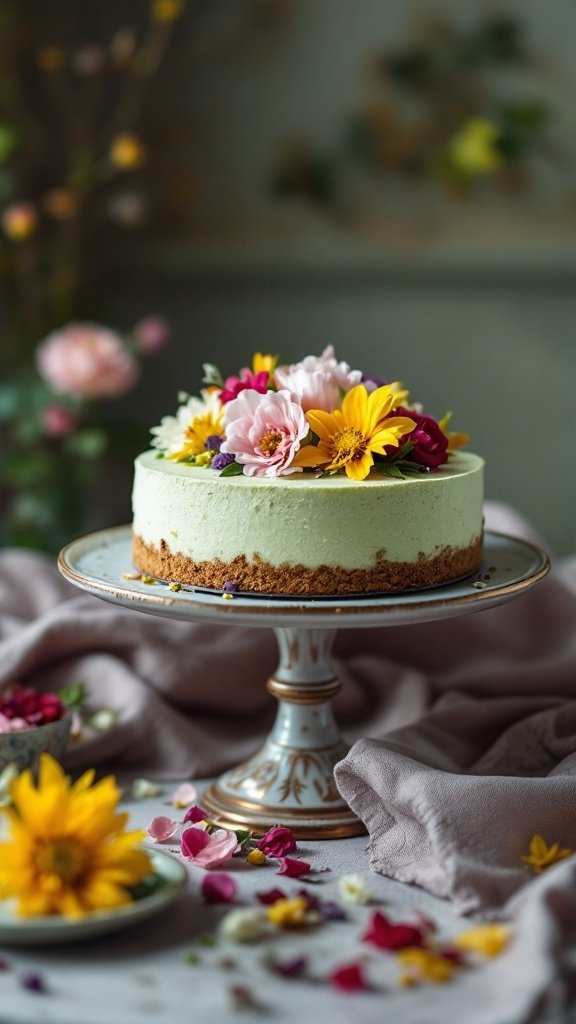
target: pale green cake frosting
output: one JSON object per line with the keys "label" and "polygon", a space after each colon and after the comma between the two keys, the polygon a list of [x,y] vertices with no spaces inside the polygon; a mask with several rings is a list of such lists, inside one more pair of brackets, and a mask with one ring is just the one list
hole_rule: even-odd
{"label": "pale green cake frosting", "polygon": [[484,461],[474,453],[458,452],[441,469],[402,480],[376,475],[358,483],[342,475],[317,478],[307,473],[269,478],[237,476],[222,478],[211,468],[200,468],[158,459],[156,451],[147,451],[136,458],[133,497],[133,530],[145,543],[159,549],[163,540],[173,554],[181,554],[197,562],[220,560],[226,563],[243,554],[250,561],[256,555],[272,565],[300,564],[310,568],[336,565],[346,570],[371,568],[380,556],[391,562],[413,562],[421,555],[432,557],[445,548],[466,548],[480,537],[482,530],[483,473]]}

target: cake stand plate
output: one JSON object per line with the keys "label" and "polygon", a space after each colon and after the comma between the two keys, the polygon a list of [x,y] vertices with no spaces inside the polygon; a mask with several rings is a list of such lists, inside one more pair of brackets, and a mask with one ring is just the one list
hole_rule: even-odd
{"label": "cake stand plate", "polygon": [[321,598],[224,595],[187,586],[174,593],[166,582],[125,578],[136,575],[131,558],[131,528],[127,526],[92,534],[71,543],[59,554],[59,569],[68,580],[81,589],[109,601],[147,613],[180,620],[274,628],[280,650],[279,667],[266,686],[279,703],[275,724],[262,749],[246,762],[221,776],[206,792],[202,804],[219,825],[262,833],[275,824],[288,825],[299,838],[330,838],[364,833],[364,826],[341,798],[334,783],[333,767],[348,750],[334,722],[331,703],[340,688],[331,664],[331,650],[337,629],[407,625],[449,618],[492,608],[526,592],[547,574],[550,564],[546,553],[526,541],[491,532],[485,534],[483,566],[475,576],[440,587],[398,594]]}

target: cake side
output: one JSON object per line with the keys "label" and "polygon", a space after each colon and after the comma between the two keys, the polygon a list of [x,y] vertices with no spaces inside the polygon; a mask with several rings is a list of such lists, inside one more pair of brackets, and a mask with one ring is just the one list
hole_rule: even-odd
{"label": "cake side", "polygon": [[133,500],[134,560],[140,570],[168,580],[218,589],[231,580],[244,590],[271,593],[310,594],[384,592],[435,585],[473,573],[482,561],[483,459],[470,453],[459,453],[437,472],[401,480],[378,476],[359,482],[344,476],[326,476],[319,480],[306,474],[266,478],[236,477],[222,478],[205,469],[158,460],[154,452],[146,452],[136,460]]}

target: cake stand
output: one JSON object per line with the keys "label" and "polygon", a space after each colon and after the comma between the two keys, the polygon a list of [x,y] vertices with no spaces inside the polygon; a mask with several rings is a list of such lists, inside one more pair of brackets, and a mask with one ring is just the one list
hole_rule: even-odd
{"label": "cake stand", "polygon": [[279,664],[266,689],[279,701],[275,723],[263,747],[244,763],[227,772],[209,787],[201,801],[213,820],[229,828],[247,828],[260,835],[275,823],[289,826],[298,838],[335,838],[364,833],[365,827],[342,799],[335,785],[333,767],[349,750],[337,730],[330,703],[340,688],[331,663],[331,650],[337,629],[407,625],[450,618],[494,607],[526,592],[547,574],[550,565],[545,552],[522,540],[494,533],[485,534],[483,567],[476,576],[440,587],[391,595],[350,596],[337,598],[294,598],[239,594],[229,595],[186,587],[174,593],[165,582],[136,578],[131,559],[131,528],[127,526],[92,534],[70,544],[60,553],[59,570],[72,584],[101,598],[132,609],[177,620],[273,628],[279,645]]}

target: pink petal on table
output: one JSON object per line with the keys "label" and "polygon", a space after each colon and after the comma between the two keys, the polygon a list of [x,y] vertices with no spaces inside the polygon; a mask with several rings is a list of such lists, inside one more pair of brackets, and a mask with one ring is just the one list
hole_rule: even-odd
{"label": "pink petal on table", "polygon": [[235,898],[237,890],[237,885],[235,880],[228,874],[221,872],[212,872],[205,875],[202,881],[201,889],[203,897],[207,903],[232,903]]}
{"label": "pink petal on table", "polygon": [[201,821],[207,819],[208,815],[206,811],[201,807],[195,804],[194,804],[188,808],[183,819],[183,823],[191,822],[192,823],[196,823]]}
{"label": "pink petal on table", "polygon": [[209,868],[214,867],[231,858],[238,845],[236,833],[223,829],[218,829],[210,834],[192,825],[182,834],[181,847],[182,855],[198,867]]}
{"label": "pink petal on table", "polygon": [[165,816],[156,816],[146,828],[146,832],[150,838],[157,842],[162,842],[172,838],[175,834],[179,827],[179,822]]}
{"label": "pink petal on table", "polygon": [[298,877],[309,872],[311,869],[311,865],[305,861],[294,858],[286,857],[281,857],[278,862],[280,866],[276,874],[281,875],[285,875],[289,877]]}
{"label": "pink petal on table", "polygon": [[171,802],[175,807],[180,808],[188,807],[191,804],[195,803],[197,796],[197,788],[190,783],[183,783],[176,789],[171,798]]}
{"label": "pink petal on table", "polygon": [[279,900],[287,898],[285,893],[281,889],[273,888],[270,890],[257,892],[256,897],[261,904],[266,905],[272,905]]}

